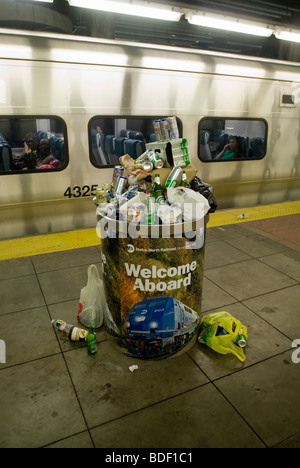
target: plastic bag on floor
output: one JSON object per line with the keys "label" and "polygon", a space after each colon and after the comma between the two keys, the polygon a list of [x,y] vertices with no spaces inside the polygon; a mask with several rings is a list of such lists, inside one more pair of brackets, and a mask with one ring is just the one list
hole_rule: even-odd
{"label": "plastic bag on floor", "polygon": [[243,349],[246,343],[248,337],[247,333],[247,329],[242,323],[226,311],[218,312],[209,314],[203,317],[200,324],[200,333],[198,339],[199,342],[204,344],[221,354],[234,354],[240,361],[245,362],[245,355]]}
{"label": "plastic bag on floor", "polygon": [[77,320],[85,326],[89,327],[97,328],[103,325],[104,307],[105,296],[104,293],[103,282],[100,278],[96,265],[91,265],[88,269],[88,281],[86,286],[81,289],[78,313],[77,314]]}

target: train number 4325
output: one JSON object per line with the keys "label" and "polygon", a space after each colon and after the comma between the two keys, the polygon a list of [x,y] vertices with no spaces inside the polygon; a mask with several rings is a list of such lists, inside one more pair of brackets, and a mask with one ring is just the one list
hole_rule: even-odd
{"label": "train number 4325", "polygon": [[98,185],[93,185],[91,186],[85,185],[81,187],[79,186],[69,187],[65,190],[64,195],[66,197],[70,198],[75,197],[73,198],[95,196]]}

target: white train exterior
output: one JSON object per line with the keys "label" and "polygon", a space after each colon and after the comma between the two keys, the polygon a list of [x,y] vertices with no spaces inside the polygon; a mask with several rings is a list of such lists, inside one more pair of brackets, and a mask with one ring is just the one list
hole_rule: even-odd
{"label": "white train exterior", "polygon": [[[0,212],[1,226],[0,239],[11,238],[95,227],[95,211],[91,196],[97,186],[110,181],[112,177],[112,166],[95,167],[91,160],[90,124],[96,117],[126,120],[127,117],[154,119],[165,116],[176,116],[182,124],[182,133],[188,141],[191,159],[199,177],[213,186],[219,208],[252,206],[299,199],[300,179],[300,64],[189,49],[60,35],[9,30],[0,30],[0,119],[29,118],[43,121],[59,118],[63,124],[65,160],[63,168],[55,171],[24,172],[2,171],[0,175]],[[209,118],[230,119],[258,119],[266,124],[266,155],[261,159],[220,162],[201,160],[199,156],[199,122]]]}

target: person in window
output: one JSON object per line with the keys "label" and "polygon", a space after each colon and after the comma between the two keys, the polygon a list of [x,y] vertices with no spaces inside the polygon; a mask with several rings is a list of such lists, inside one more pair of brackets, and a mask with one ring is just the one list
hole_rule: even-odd
{"label": "person in window", "polygon": [[39,139],[37,134],[33,132],[29,132],[25,137],[24,146],[24,152],[27,153],[34,151],[37,151],[38,153],[39,145]]}
{"label": "person in window", "polygon": [[241,150],[240,142],[237,136],[231,136],[228,144],[224,146],[223,150],[214,158],[217,160],[228,160],[239,159],[242,157]]}
{"label": "person in window", "polygon": [[31,169],[32,167],[33,162],[37,159],[34,157],[38,157],[39,149],[39,139],[37,134],[33,132],[27,133],[24,139],[24,151],[20,158],[15,161],[14,162],[15,169],[28,169],[28,161]]}
{"label": "person in window", "polygon": [[55,159],[54,159],[48,164],[43,164],[35,168],[40,170],[45,169],[53,169],[58,168],[62,166],[62,164],[59,160]]}
{"label": "person in window", "polygon": [[24,153],[23,165],[22,170],[34,170],[36,167],[36,165],[38,158],[35,150],[27,153]]}
{"label": "person in window", "polygon": [[[53,155],[51,153],[51,146],[49,140],[45,139],[41,139],[39,143],[39,153],[37,162],[36,167],[38,169],[48,168],[53,168],[53,165],[49,167],[51,162],[55,159]],[[46,167],[43,166],[48,166]]]}

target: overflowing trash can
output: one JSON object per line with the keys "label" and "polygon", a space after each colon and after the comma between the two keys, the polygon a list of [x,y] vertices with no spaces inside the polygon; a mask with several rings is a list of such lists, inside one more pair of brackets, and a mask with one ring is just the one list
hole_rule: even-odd
{"label": "overflowing trash can", "polygon": [[[102,267],[105,297],[104,324],[108,333],[123,352],[130,356],[153,359],[166,357],[188,350],[196,341],[199,333],[203,282],[205,238],[205,230],[209,217],[209,212],[213,211],[210,186],[203,184],[208,196],[201,195],[202,181],[195,176],[196,172],[187,156],[187,141],[176,146],[176,166],[169,158],[165,161],[163,151],[153,155],[152,147],[138,160],[145,167],[141,167],[127,155],[120,158],[121,167],[115,167],[111,187],[104,187],[98,192],[95,201],[97,205],[98,234],[101,239]],[[156,165],[149,179],[149,171]],[[127,176],[121,169],[128,171]],[[181,150],[184,156],[180,158]]]}

